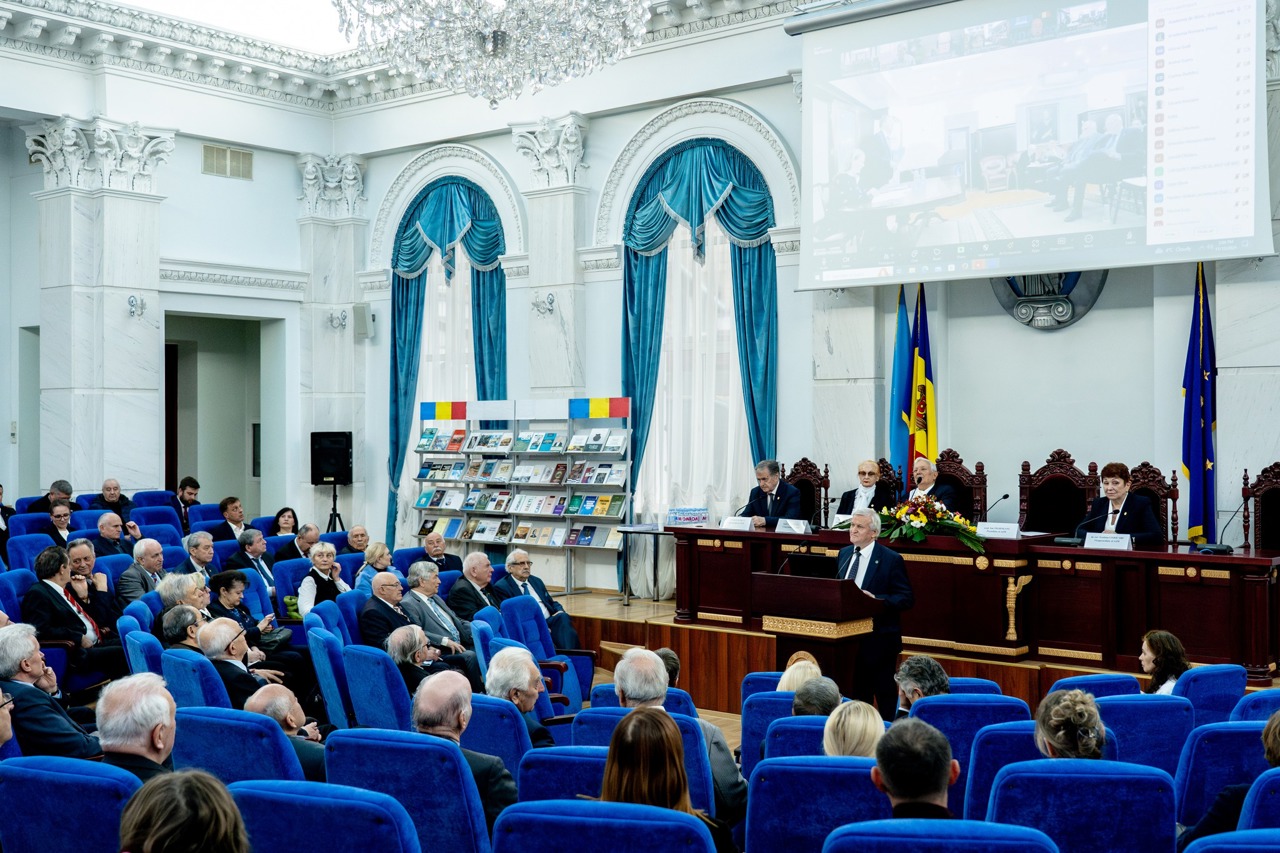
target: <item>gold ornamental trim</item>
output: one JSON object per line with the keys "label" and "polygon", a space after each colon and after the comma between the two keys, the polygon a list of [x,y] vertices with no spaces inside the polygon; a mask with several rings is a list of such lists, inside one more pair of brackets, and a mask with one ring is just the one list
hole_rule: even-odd
{"label": "gold ornamental trim", "polygon": [[1063,568],[1062,561],[1052,560],[1037,560],[1037,568],[1054,569],[1059,569]]}
{"label": "gold ornamental trim", "polygon": [[744,547],[744,543],[740,541],[727,540],[723,543],[725,548],[736,549],[741,549]]}
{"label": "gold ornamental trim", "polygon": [[723,622],[735,624],[743,624],[743,617],[729,615],[703,612],[699,611],[696,615],[698,619],[710,621]]}
{"label": "gold ornamental trim", "polygon": [[1194,578],[1198,576],[1198,571],[1196,567],[1188,567],[1186,570],[1186,576],[1189,578]]}
{"label": "gold ornamental trim", "polygon": [[1007,582],[1006,597],[1006,605],[1008,620],[1008,625],[1005,640],[1014,641],[1018,639],[1016,628],[1016,608],[1017,598],[1020,593],[1033,579],[1033,575],[1025,575],[1018,578],[1009,577]]}
{"label": "gold ornamental trim", "polygon": [[1060,649],[1048,647],[1038,647],[1037,654],[1081,660],[1086,660],[1099,662],[1103,661],[1101,653],[1072,650]]}
{"label": "gold ornamental trim", "polygon": [[819,546],[811,549],[810,553],[814,555],[824,555],[830,557],[838,557],[841,549],[833,548],[824,548]]}
{"label": "gold ornamental trim", "polygon": [[985,571],[990,566],[990,562],[988,558],[984,556],[980,556],[975,559],[974,564],[979,571]]}
{"label": "gold ornamental trim", "polygon": [[807,546],[791,544],[782,544],[780,547],[781,552],[789,554],[792,553],[804,553]]}
{"label": "gold ornamental trim", "polygon": [[953,647],[956,651],[1005,656],[1016,656],[1028,654],[1029,647],[1023,646],[1010,648],[1004,647],[956,643]]}
{"label": "gold ornamental trim", "polygon": [[901,555],[906,561],[948,564],[953,565],[970,566],[974,565],[974,559],[960,556],[928,555],[905,553]]}
{"label": "gold ornamental trim", "polygon": [[1204,579],[1226,580],[1230,580],[1230,572],[1226,570],[1203,569],[1201,573]]}
{"label": "gold ornamental trim", "polygon": [[1028,566],[1028,561],[1024,559],[1015,560],[999,559],[994,559],[994,566],[997,568],[1020,568]]}
{"label": "gold ornamental trim", "polygon": [[717,539],[697,539],[696,544],[700,547],[721,548],[721,542]]}
{"label": "gold ornamental trim", "polygon": [[812,636],[830,639],[837,639],[868,634],[873,630],[873,619],[852,620],[840,623],[764,615],[762,619],[762,629],[767,632]]}
{"label": "gold ornamental trim", "polygon": [[1158,566],[1158,575],[1163,576],[1167,576],[1182,577],[1186,575],[1186,569],[1181,567]]}
{"label": "gold ornamental trim", "polygon": [[905,636],[902,638],[904,646],[909,645],[916,645],[929,646],[947,649],[952,649],[956,646],[954,641],[929,638],[922,638]]}
{"label": "gold ornamental trim", "polygon": [[1076,562],[1076,571],[1094,571],[1099,572],[1103,569],[1101,563],[1095,562]]}

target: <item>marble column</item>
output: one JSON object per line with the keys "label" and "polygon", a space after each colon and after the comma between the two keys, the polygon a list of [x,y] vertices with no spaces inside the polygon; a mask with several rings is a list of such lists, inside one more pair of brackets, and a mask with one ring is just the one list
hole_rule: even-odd
{"label": "marble column", "polygon": [[162,398],[164,351],[162,320],[158,306],[160,196],[153,194],[155,173],[174,149],[173,133],[97,118],[86,122],[66,117],[25,127],[27,152],[44,168],[44,190],[37,194],[39,222],[41,442],[40,459],[41,484],[67,478],[76,490],[96,490],[107,476],[118,479],[129,492],[162,486],[164,452]]}
{"label": "marble column", "polygon": [[360,474],[366,469],[364,415],[366,341],[355,337],[355,307],[363,298],[356,272],[364,269],[368,222],[363,194],[364,160],[354,154],[328,155],[303,154],[296,157],[302,180],[302,194],[298,200],[302,268],[309,277],[301,312],[301,355],[296,368],[300,385],[301,433],[306,442],[302,450],[299,482],[283,488],[277,501],[268,496],[269,484],[263,483],[263,506],[283,505],[287,495],[311,494],[311,504],[298,509],[323,528],[330,512],[332,487],[311,487],[310,433],[317,431],[352,432],[354,484],[339,488],[339,509],[348,528],[367,519],[351,517],[352,508],[365,506],[365,485]]}

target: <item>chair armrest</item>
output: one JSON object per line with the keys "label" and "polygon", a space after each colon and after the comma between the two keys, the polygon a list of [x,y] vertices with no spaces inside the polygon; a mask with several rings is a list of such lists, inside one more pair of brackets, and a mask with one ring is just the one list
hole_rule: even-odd
{"label": "chair armrest", "polygon": [[562,706],[566,706],[569,704],[569,700],[566,695],[559,693],[548,693],[548,699],[553,705],[557,704]]}
{"label": "chair armrest", "polygon": [[597,652],[593,650],[575,649],[557,649],[557,653],[568,656],[576,656],[589,657],[594,660],[597,656]]}
{"label": "chair armrest", "polygon": [[537,665],[543,670],[551,669],[558,672],[562,675],[568,672],[569,664],[563,661],[545,660],[540,660]]}
{"label": "chair armrest", "polygon": [[551,717],[539,721],[548,728],[555,726],[561,726],[571,724],[575,715],[559,715]]}

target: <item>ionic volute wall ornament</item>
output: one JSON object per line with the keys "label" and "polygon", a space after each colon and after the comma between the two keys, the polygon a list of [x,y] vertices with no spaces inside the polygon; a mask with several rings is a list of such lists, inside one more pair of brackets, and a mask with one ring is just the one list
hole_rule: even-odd
{"label": "ionic volute wall ornament", "polygon": [[1093,307],[1107,279],[1108,270],[1043,274],[989,279],[994,295],[1006,312],[1017,321],[1031,328],[1047,331],[1063,328],[1072,324],[1082,317]]}
{"label": "ionic volute wall ornament", "polygon": [[575,111],[557,119],[545,117],[535,124],[511,125],[514,147],[530,161],[534,188],[576,186],[579,171],[588,168],[583,159],[588,120]]}
{"label": "ionic volute wall ornament", "polygon": [[320,156],[315,154],[299,154],[296,159],[302,178],[302,195],[298,197],[300,208],[300,216],[339,219],[363,217],[367,200],[363,195],[363,172],[367,161],[354,154]]}

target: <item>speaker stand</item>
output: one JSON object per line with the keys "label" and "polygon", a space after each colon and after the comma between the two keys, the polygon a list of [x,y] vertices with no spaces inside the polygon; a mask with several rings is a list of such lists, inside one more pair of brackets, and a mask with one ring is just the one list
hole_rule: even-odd
{"label": "speaker stand", "polygon": [[330,533],[340,531],[345,531],[345,528],[342,517],[338,510],[338,487],[335,482],[332,487],[332,498],[331,509],[326,532]]}

